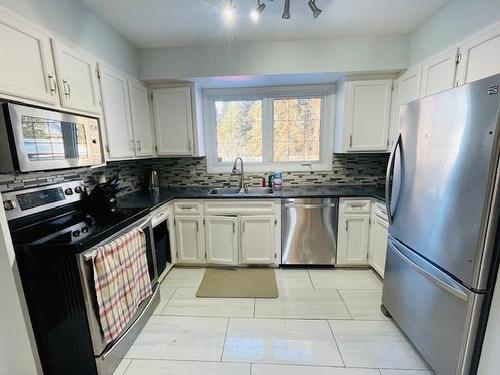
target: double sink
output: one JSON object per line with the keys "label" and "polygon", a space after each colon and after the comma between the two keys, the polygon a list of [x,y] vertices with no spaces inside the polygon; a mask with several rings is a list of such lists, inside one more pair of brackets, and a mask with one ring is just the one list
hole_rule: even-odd
{"label": "double sink", "polygon": [[218,188],[210,190],[209,195],[271,195],[275,192],[272,188],[262,187],[250,187],[246,188],[232,187],[226,188]]}

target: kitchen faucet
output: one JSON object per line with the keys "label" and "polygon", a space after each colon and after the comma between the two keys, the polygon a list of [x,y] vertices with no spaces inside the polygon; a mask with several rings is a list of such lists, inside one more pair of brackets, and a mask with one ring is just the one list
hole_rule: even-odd
{"label": "kitchen faucet", "polygon": [[[234,162],[234,163],[232,171],[232,175],[239,175],[240,177],[240,189],[241,189],[246,191],[246,187],[244,183],[244,163],[242,158],[241,157],[237,157]],[[241,164],[241,167],[240,171],[238,171],[237,166],[238,160],[239,160]]]}

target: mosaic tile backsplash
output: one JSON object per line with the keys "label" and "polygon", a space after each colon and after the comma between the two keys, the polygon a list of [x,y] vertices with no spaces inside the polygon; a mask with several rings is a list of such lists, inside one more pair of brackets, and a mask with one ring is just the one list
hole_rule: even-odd
{"label": "mosaic tile backsplash", "polygon": [[13,175],[9,174],[0,174],[0,192],[4,191],[56,183],[66,181],[78,179],[83,179],[87,187],[91,190],[96,184],[96,179],[99,174],[103,174],[108,178],[114,177],[117,173],[120,178],[120,186],[122,190],[119,194],[124,194],[142,189],[148,171],[151,169],[149,160],[140,160],[137,161],[110,162],[106,166],[94,169],[84,168],[54,171],[50,171],[18,174]]}
{"label": "mosaic tile backsplash", "polygon": [[[358,154],[354,155],[334,154],[332,171],[300,172],[284,172],[284,186],[307,185],[356,185],[360,184],[379,185],[384,184],[386,168],[388,160],[388,154]],[[152,161],[152,168],[158,169],[161,185],[174,187],[191,186],[222,186],[237,185],[239,181],[239,176],[232,176],[228,167],[228,173],[208,174],[205,158],[173,158],[171,159],[157,159]],[[259,186],[263,173],[245,173],[245,183],[251,186]]]}
{"label": "mosaic tile backsplash", "polygon": [[[206,158],[167,158],[117,162],[110,162],[107,166],[93,169],[84,168],[70,170],[10,175],[0,175],[0,192],[3,191],[48,184],[77,179],[84,179],[87,186],[91,189],[95,186],[97,175],[103,173],[108,179],[118,174],[120,178],[121,194],[137,191],[144,188],[147,174],[151,169],[158,170],[161,186],[166,187],[211,186],[215,187],[228,186],[237,186],[240,177],[231,175],[228,167],[228,173],[207,174]],[[382,185],[384,181],[388,155],[384,154],[334,154],[332,171],[300,172],[284,172],[284,186],[311,185]],[[260,173],[247,173],[245,177],[245,183],[250,186],[260,186],[260,178],[264,175]]]}

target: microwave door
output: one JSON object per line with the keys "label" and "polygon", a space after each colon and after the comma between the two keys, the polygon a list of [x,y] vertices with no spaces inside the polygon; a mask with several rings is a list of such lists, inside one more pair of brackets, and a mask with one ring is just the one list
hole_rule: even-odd
{"label": "microwave door", "polygon": [[14,137],[15,153],[18,163],[19,171],[24,172],[79,167],[102,163],[102,156],[100,146],[100,139],[97,120],[80,116],[10,104],[9,108],[12,132]]}
{"label": "microwave door", "polygon": [[79,157],[78,150],[78,135],[77,130],[75,124],[68,123],[64,123],[62,130],[63,138],[62,136],[64,151],[64,155],[66,159],[76,159]]}

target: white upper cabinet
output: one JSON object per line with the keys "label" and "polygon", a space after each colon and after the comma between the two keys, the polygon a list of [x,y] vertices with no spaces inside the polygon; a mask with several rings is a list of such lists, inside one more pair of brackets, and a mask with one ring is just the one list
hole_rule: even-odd
{"label": "white upper cabinet", "polygon": [[65,108],[95,113],[100,113],[98,82],[97,71],[97,63],[92,57],[80,51],[77,51],[58,41],[52,40],[52,45],[55,64],[61,104]]}
{"label": "white upper cabinet", "polygon": [[421,75],[422,69],[421,65],[413,67],[404,72],[398,79],[398,101],[400,106],[414,100],[418,99],[420,94]]}
{"label": "white upper cabinet", "polygon": [[133,128],[133,132],[135,140],[136,152],[136,156],[141,157],[150,157],[154,155],[153,123],[152,125],[149,97],[147,88],[139,81],[129,79],[128,84],[130,101],[131,117]]}
{"label": "white upper cabinet", "polygon": [[205,216],[205,242],[207,258],[207,262],[211,264],[236,265],[238,262],[238,237],[238,217],[222,216]]}
{"label": "white upper cabinet", "polygon": [[459,47],[461,56],[457,72],[457,85],[468,83],[474,81],[493,75],[500,73],[500,24],[495,25],[467,40]]}
{"label": "white upper cabinet", "polygon": [[422,65],[422,77],[420,87],[420,97],[427,96],[453,88],[455,84],[456,63],[457,55],[457,48],[451,48],[425,61]]}
{"label": "white upper cabinet", "polygon": [[118,159],[133,158],[135,155],[135,143],[130,115],[129,99],[127,83],[127,77],[100,64],[100,76],[101,92],[103,104],[103,111],[105,124],[107,149],[109,159]]}
{"label": "white upper cabinet", "polygon": [[49,36],[43,31],[21,20],[5,8],[0,7],[0,92],[4,94],[37,101],[49,104],[57,104],[58,100],[54,69],[52,61]]}
{"label": "white upper cabinet", "polygon": [[250,216],[241,218],[242,230],[241,243],[242,259],[242,263],[249,264],[270,264],[274,262],[275,254],[275,239],[276,229],[274,216]]}
{"label": "white upper cabinet", "polygon": [[154,121],[157,143],[157,152],[159,156],[194,155],[193,118],[191,94],[191,87],[174,87],[176,88],[154,89],[153,94]]}
{"label": "white upper cabinet", "polygon": [[391,79],[377,80],[347,81],[343,83],[341,88],[338,93],[336,131],[337,139],[335,148],[335,152],[387,152],[390,121],[392,81]]}

